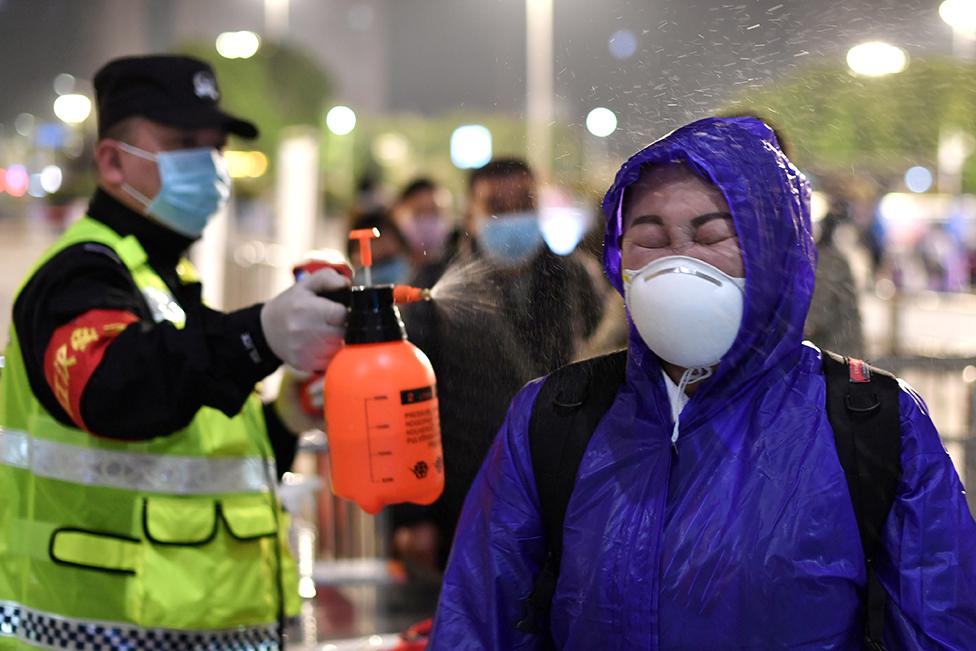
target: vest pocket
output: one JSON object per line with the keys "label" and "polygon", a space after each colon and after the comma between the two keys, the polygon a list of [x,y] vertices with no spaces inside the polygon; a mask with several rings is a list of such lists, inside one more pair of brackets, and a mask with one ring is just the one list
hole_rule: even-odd
{"label": "vest pocket", "polygon": [[273,536],[278,530],[271,494],[247,495],[220,499],[220,510],[229,532],[237,540],[244,541]]}
{"label": "vest pocket", "polygon": [[288,557],[287,546],[276,549],[277,528],[271,493],[187,498],[148,496],[144,498],[143,524],[146,538],[144,568],[137,577],[141,620],[163,628],[192,629],[224,628],[273,622],[278,615],[279,573],[279,557]]}
{"label": "vest pocket", "polygon": [[51,559],[58,564],[122,574],[135,574],[141,565],[142,553],[141,542],[135,539],[109,534],[78,529],[64,528],[54,531],[51,537],[49,552]]}
{"label": "vest pocket", "polygon": [[143,525],[146,538],[153,543],[163,545],[198,546],[208,544],[217,533],[217,502],[211,499],[168,497],[159,496],[145,499],[143,507]]}

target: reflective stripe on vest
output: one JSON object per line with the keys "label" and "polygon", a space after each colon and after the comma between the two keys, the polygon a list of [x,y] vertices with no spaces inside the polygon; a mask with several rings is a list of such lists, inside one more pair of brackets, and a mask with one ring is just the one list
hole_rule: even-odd
{"label": "reflective stripe on vest", "polygon": [[210,651],[277,651],[280,647],[276,624],[226,629],[185,631],[176,629],[142,628],[118,623],[70,618],[25,607],[14,602],[0,602],[0,645],[4,639],[13,639],[45,649],[58,649],[83,651],[124,649],[128,651],[172,651],[178,649],[198,649]]}
{"label": "reflective stripe on vest", "polygon": [[269,479],[275,476],[273,461],[257,457],[217,458],[134,453],[77,446],[34,438],[25,432],[0,427],[0,464],[27,469],[36,475],[82,485],[107,487],[183,496],[236,493],[270,492]]}

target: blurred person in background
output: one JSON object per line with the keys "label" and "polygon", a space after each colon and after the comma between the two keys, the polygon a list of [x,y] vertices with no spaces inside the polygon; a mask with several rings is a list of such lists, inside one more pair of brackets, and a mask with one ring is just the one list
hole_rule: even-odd
{"label": "blurred person in background", "polygon": [[[599,289],[576,251],[566,257],[554,255],[546,246],[539,227],[536,180],[526,162],[516,159],[501,159],[470,173],[466,233],[458,261],[446,274],[445,298],[406,307],[402,312],[410,339],[427,354],[437,374],[445,465],[445,494],[431,507],[398,506],[394,509],[395,539],[403,556],[419,559],[436,557],[440,568],[444,566],[463,500],[501,423],[509,400],[527,381],[573,361],[600,321],[603,302]],[[432,541],[430,526],[436,527],[438,547],[434,553],[424,546]]]}
{"label": "blurred person in background", "polygon": [[[627,347],[629,329],[623,298],[612,287],[601,269],[597,279],[597,285],[603,288],[603,311],[601,319],[591,336],[586,340],[577,358],[581,360],[609,353]],[[598,204],[595,211],[597,216],[579,244],[578,250],[588,256],[588,260],[599,267],[602,263],[603,251],[603,226],[602,209]]]}
{"label": "blurred person in background", "polygon": [[[380,208],[367,212],[353,221],[351,230],[378,229],[381,235],[371,243],[373,261],[371,275],[373,285],[396,284],[406,283],[415,274],[411,264],[410,247],[407,240],[385,209]],[[358,285],[365,283],[365,275],[362,267],[358,242],[349,239],[347,246],[347,254],[354,270],[353,282]]]}
{"label": "blurred person in background", "polygon": [[287,521],[275,497],[276,476],[289,468],[296,450],[296,434],[322,423],[302,415],[297,394],[286,381],[276,402],[261,404],[255,385],[285,362],[301,371],[323,370],[342,343],[346,308],[315,295],[348,284],[332,269],[313,274],[267,302],[225,314],[203,305],[199,280],[184,254],[230,197],[230,182],[222,155],[229,134],[254,139],[257,127],[220,109],[218,85],[208,64],[185,56],[116,58],[95,74],[99,134],[95,152],[97,187],[86,216],[75,223],[34,265],[17,295],[0,387],[0,530],[0,645],[4,648],[136,648],[281,649],[284,618],[298,613],[297,576],[287,548]]}
{"label": "blurred person in background", "polygon": [[926,276],[926,287],[931,290],[942,292],[960,292],[968,285],[967,271],[968,257],[962,244],[954,234],[950,223],[933,223],[928,226],[917,245],[917,254],[923,265]]}
{"label": "blurred person in background", "polygon": [[[871,267],[871,276],[872,282],[877,281],[885,269],[887,261],[887,234],[881,210],[881,203],[884,198],[891,190],[890,183],[881,183],[878,192],[869,221],[863,227],[861,233],[861,242],[870,255]],[[894,279],[896,287],[902,285],[896,277]],[[896,275],[894,269],[892,275]]]}
{"label": "blurred person in background", "polygon": [[518,159],[498,159],[473,172],[469,179],[469,207],[465,225],[469,258],[485,262],[491,274],[504,288],[502,313],[513,325],[537,369],[555,369],[575,359],[582,345],[592,334],[602,315],[602,292],[587,268],[582,251],[576,250],[566,256],[555,255],[546,245],[539,226],[539,211],[536,181],[526,162]]}
{"label": "blurred person in background", "polygon": [[820,348],[863,359],[865,352],[862,323],[860,312],[857,287],[848,260],[835,241],[835,234],[839,226],[848,221],[848,207],[845,201],[835,200],[819,224],[820,232],[817,242],[818,257],[815,275],[815,287],[804,328],[804,336]]}
{"label": "blurred person in background", "polygon": [[632,327],[627,351],[574,365],[526,386],[516,397],[465,502],[434,622],[431,651],[734,649],[972,649],[976,638],[976,527],[962,486],[922,399],[907,384],[862,362],[827,356],[801,339],[813,286],[816,255],[810,225],[808,182],[779,149],[771,128],[755,118],[707,118],[679,128],[626,160],[605,196],[605,272],[627,305]]}
{"label": "blurred person in background", "polygon": [[442,204],[441,195],[445,192],[430,179],[421,176],[405,186],[391,212],[393,219],[409,243],[413,266],[417,270],[412,284],[423,287],[432,287],[443,273],[451,259],[456,255],[460,231],[453,223]]}

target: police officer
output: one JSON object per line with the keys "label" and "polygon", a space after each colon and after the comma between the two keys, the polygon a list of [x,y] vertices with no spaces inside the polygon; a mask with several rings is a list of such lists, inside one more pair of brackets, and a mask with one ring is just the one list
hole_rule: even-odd
{"label": "police officer", "polygon": [[341,344],[346,309],[317,295],[347,282],[332,269],[316,273],[262,305],[223,314],[202,304],[200,284],[184,254],[229,197],[230,183],[221,154],[229,134],[254,139],[257,127],[220,109],[218,85],[208,64],[188,57],[154,56],[113,60],[94,77],[99,117],[95,155],[98,188],[87,211],[36,263],[16,296],[0,395],[0,647],[86,649],[279,649],[281,621],[298,610],[295,576],[286,543],[286,525],[274,493],[275,475],[291,464],[299,422],[283,423],[291,394],[265,406],[255,396],[255,384],[284,362],[302,371],[322,370]]}

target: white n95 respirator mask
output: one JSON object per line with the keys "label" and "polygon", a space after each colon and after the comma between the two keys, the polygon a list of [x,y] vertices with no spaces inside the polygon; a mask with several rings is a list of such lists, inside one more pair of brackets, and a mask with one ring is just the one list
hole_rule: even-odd
{"label": "white n95 respirator mask", "polygon": [[687,369],[712,367],[729,351],[737,335],[742,319],[745,279],[732,277],[704,261],[686,256],[669,256],[652,261],[638,270],[624,270],[625,302],[640,336],[652,351],[665,361]]}

